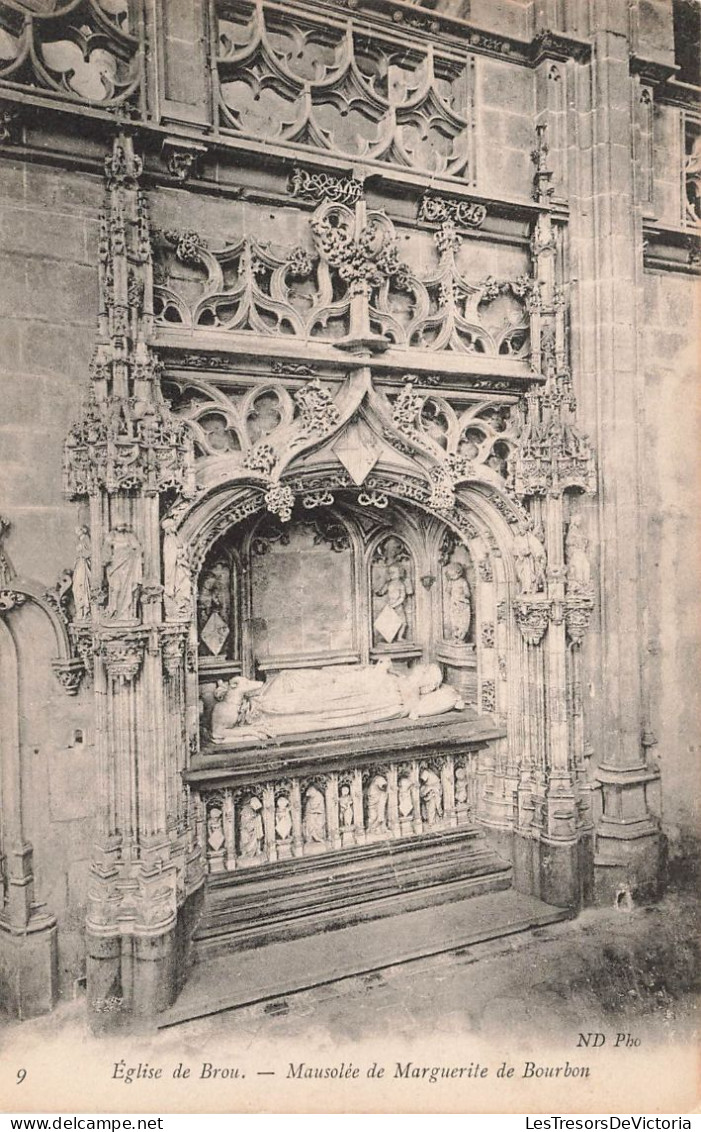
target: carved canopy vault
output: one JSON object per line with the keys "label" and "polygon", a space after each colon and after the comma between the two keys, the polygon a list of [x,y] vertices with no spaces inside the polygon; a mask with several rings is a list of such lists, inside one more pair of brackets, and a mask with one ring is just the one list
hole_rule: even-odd
{"label": "carved canopy vault", "polygon": [[[97,1004],[124,991],[122,947],[175,947],[184,909],[206,875],[384,839],[424,835],[475,822],[519,836],[535,855],[561,848],[572,862],[589,827],[579,649],[593,604],[586,543],[571,496],[595,490],[592,449],[577,427],[567,348],[567,302],[561,282],[561,236],[551,217],[546,147],[541,133],[535,157],[537,201],[529,249],[511,257],[503,278],[484,271],[484,246],[470,236],[486,219],[484,204],[423,194],[411,226],[368,204],[362,175],[338,177],[295,169],[288,190],[295,221],[254,235],[248,222],[222,239],[152,221],[132,139],[121,135],[106,162],[106,204],[101,224],[99,333],[82,415],[66,439],[64,480],[69,497],[88,502],[90,521],[79,535],[70,606],[73,662],[95,686],[102,791],[101,846],[93,866],[88,922]],[[285,669],[365,665],[391,660],[396,680],[432,664],[460,713],[382,741],[396,752],[378,764],[368,729],[342,765],[325,765],[323,753],[281,778],[250,736],[236,755],[237,715],[217,754],[213,691],[229,680],[259,684]],[[274,19],[262,26],[261,7],[231,5],[228,45],[220,60],[223,115],[232,95],[243,108],[261,64],[274,68],[300,116],[293,135],[310,147],[323,144],[327,123],[372,65],[361,43],[332,30],[309,30],[327,43],[329,74],[316,74],[303,101],[282,64]],[[408,59],[413,78],[400,99],[395,75],[390,115],[375,82],[378,137],[371,160],[420,162],[415,125],[426,114],[446,144],[432,148],[454,173],[468,160],[463,124],[438,92],[469,79],[447,60],[428,55]],[[253,109],[237,116],[231,128],[256,132]],[[544,869],[530,890],[552,896]],[[314,570],[327,590],[314,601]],[[289,599],[288,627],[279,609]]]}

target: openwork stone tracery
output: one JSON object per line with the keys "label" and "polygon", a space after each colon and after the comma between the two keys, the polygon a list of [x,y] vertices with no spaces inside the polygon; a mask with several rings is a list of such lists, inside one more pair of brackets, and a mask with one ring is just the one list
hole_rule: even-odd
{"label": "openwork stone tracery", "polygon": [[[106,783],[99,852],[93,865],[88,924],[95,966],[117,994],[121,976],[115,943],[130,935],[172,947],[182,910],[208,873],[233,873],[393,839],[474,837],[475,822],[524,836],[530,844],[576,845],[588,828],[583,743],[574,692],[581,684],[579,649],[594,602],[586,536],[568,495],[595,489],[592,450],[578,429],[568,368],[566,302],[555,275],[557,236],[544,200],[535,222],[530,261],[508,278],[469,279],[469,228],[484,216],[432,208],[436,229],[425,233],[434,268],[405,262],[395,222],[354,193],[318,201],[301,244],[284,250],[249,235],[213,250],[206,234],[152,228],[132,140],[123,135],[106,163],[106,201],[100,248],[101,304],[99,334],[82,416],[66,439],[65,490],[89,506],[90,523],[77,531],[76,562],[65,583],[73,666],[93,682],[99,721],[101,779]],[[369,747],[329,770],[322,742],[283,777],[264,768],[268,690],[285,677],[285,703],[300,703],[306,670],[324,672],[333,702],[358,704],[350,720],[399,718],[384,756]],[[371,664],[391,665],[386,690],[403,705],[388,714],[365,689],[362,674]],[[404,721],[435,712],[436,749],[411,752],[418,739]],[[261,30],[249,53],[272,51]],[[235,749],[246,750],[246,772],[236,771]],[[312,365],[304,358],[309,342],[320,345]],[[453,356],[467,360],[467,375],[454,368]],[[201,777],[215,754],[217,773]],[[430,684],[411,685],[425,668]]]}

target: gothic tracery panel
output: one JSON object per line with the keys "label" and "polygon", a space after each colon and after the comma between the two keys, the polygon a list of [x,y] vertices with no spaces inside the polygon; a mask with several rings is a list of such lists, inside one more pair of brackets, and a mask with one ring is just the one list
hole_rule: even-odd
{"label": "gothic tracery panel", "polygon": [[11,3],[0,3],[0,82],[26,87],[83,102],[112,106],[132,101],[137,97],[141,82],[141,3],[135,0],[53,0],[40,4],[24,0]]}
{"label": "gothic tracery panel", "polygon": [[305,147],[452,176],[466,177],[470,171],[471,94],[468,57],[440,51],[401,38],[363,33],[351,19],[333,16],[320,20],[311,15],[283,16],[272,3],[223,0],[218,4],[217,57],[222,126],[246,138]]}
{"label": "gothic tracery panel", "polygon": [[378,346],[466,354],[495,359],[495,363],[531,360],[532,323],[541,301],[539,284],[529,273],[523,256],[521,274],[502,278],[479,277],[452,219],[441,224],[415,265],[406,264],[399,254],[400,233],[385,212],[326,200],[319,205],[307,227],[303,244],[285,246],[246,235],[213,249],[204,237],[192,232],[162,231],[156,247],[157,284],[153,292],[156,325],[290,338],[343,343],[354,331],[354,302],[361,298],[369,332],[377,336]]}

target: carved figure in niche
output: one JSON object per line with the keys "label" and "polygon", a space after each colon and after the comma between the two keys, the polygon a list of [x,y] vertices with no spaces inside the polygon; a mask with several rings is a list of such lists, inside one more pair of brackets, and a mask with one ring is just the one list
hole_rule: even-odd
{"label": "carved figure in niche", "polygon": [[354,823],[354,814],[353,801],[350,786],[346,783],[340,786],[339,795],[339,824],[342,829],[351,829]]}
{"label": "carved figure in niche", "polygon": [[253,796],[241,808],[239,819],[239,845],[241,856],[246,857],[255,857],[261,854],[264,833],[262,815],[261,817],[262,804],[259,798]]}
{"label": "carved figure in niche", "polygon": [[387,790],[387,779],[381,775],[376,775],[369,784],[367,793],[368,813],[368,830],[379,830],[386,828]]}
{"label": "carved figure in niche", "polygon": [[451,636],[454,642],[459,643],[465,642],[468,636],[472,618],[471,592],[464,564],[460,562],[451,562],[445,569],[445,578],[448,584],[449,597],[448,604],[449,621]]}
{"label": "carved figure in niche", "polygon": [[455,800],[457,804],[466,805],[468,801],[467,773],[466,768],[462,766],[458,766],[455,770]]}
{"label": "carved figure in niche", "polygon": [[565,541],[567,570],[567,589],[573,593],[580,593],[589,591],[591,587],[591,571],[587,554],[588,540],[581,528],[581,516],[575,514],[569,524]]}
{"label": "carved figure in niche", "polygon": [[285,795],[281,795],[276,799],[275,808],[275,825],[276,837],[282,841],[286,841],[290,839],[292,834],[292,826],[291,807],[289,799]]}
{"label": "carved figure in niche", "polygon": [[212,737],[217,742],[320,731],[406,717],[413,719],[426,716],[440,715],[453,709],[463,710],[465,706],[457,690],[449,685],[442,685],[442,670],[439,664],[416,664],[406,675],[392,672],[390,659],[374,665],[341,665],[312,669],[281,670],[264,685],[237,676],[228,685],[221,683],[215,691],[215,704],[212,715]]}
{"label": "carved figure in niche", "polygon": [[386,605],[376,619],[375,627],[380,635],[389,643],[394,640],[403,640],[406,636],[408,622],[407,617],[406,604],[409,594],[404,567],[399,564],[393,564],[387,567],[387,581],[376,590],[377,596],[386,596]]}
{"label": "carved figure in niche", "polygon": [[126,523],[120,523],[112,529],[106,540],[104,557],[108,596],[106,613],[108,617],[118,620],[134,620],[138,614],[138,605],[143,577],[143,556],[140,543],[136,535]]}
{"label": "carved figure in niche", "polygon": [[381,551],[379,578],[373,589],[377,597],[386,597],[386,603],[375,619],[374,626],[377,634],[388,644],[406,638],[408,626],[407,603],[413,591],[406,550],[399,539],[391,535],[383,544]]}
{"label": "carved figure in niche", "polygon": [[545,583],[546,555],[545,549],[542,543],[535,533],[531,522],[519,522],[517,533],[514,537],[514,554],[516,571],[521,594],[533,594],[544,589]]}
{"label": "carved figure in niche", "polygon": [[310,786],[305,793],[305,800],[303,824],[303,829],[305,841],[315,843],[323,843],[325,839],[325,802],[323,794],[316,787]]}
{"label": "carved figure in niche", "polygon": [[225,838],[223,826],[223,812],[220,806],[213,806],[209,808],[207,818],[207,844],[209,849],[213,852],[217,853],[221,851],[225,843]]}
{"label": "carved figure in niche", "polygon": [[409,820],[413,815],[413,798],[410,778],[406,775],[401,775],[398,780],[398,809],[400,820]]}
{"label": "carved figure in niche", "polygon": [[421,800],[422,819],[429,826],[435,824],[442,816],[442,790],[439,776],[432,770],[425,768],[420,772],[420,783],[419,792]]}
{"label": "carved figure in niche", "polygon": [[90,615],[91,565],[91,542],[88,526],[81,526],[76,529],[77,540],[76,547],[76,556],[71,583],[76,619],[80,621],[88,619]]}
{"label": "carved figure in niche", "polygon": [[227,683],[220,681],[214,691],[214,705],[212,710],[211,723],[212,738],[214,742],[223,742],[230,738],[229,731],[246,723],[250,709],[249,697],[261,691],[266,686],[262,683],[239,676],[233,678]]}
{"label": "carved figure in niche", "polygon": [[191,570],[187,548],[180,545],[176,532],[176,523],[172,518],[163,519],[162,528],[164,532],[163,543],[164,601],[166,618],[180,619],[189,617],[191,611],[192,593]]}

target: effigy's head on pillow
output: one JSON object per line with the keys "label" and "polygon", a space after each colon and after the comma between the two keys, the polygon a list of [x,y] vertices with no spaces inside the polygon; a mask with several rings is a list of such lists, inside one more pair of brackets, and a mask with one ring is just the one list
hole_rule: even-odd
{"label": "effigy's head on pillow", "polygon": [[406,678],[407,683],[416,694],[425,695],[434,691],[443,683],[443,674],[440,664],[433,662],[431,663],[420,663],[411,668]]}

